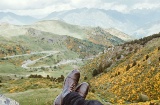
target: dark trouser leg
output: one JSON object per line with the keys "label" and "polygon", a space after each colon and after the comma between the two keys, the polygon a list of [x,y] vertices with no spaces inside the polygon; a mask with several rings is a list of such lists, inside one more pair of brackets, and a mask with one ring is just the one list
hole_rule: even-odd
{"label": "dark trouser leg", "polygon": [[94,100],[86,100],[82,97],[76,92],[72,92],[68,94],[67,93],[67,97],[66,95],[63,101],[63,105],[104,105],[98,101]]}

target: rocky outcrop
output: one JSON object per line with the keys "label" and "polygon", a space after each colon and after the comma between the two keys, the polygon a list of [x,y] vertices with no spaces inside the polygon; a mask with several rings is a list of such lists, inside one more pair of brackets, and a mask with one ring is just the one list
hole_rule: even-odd
{"label": "rocky outcrop", "polygon": [[139,100],[140,102],[144,102],[149,101],[149,97],[146,95],[141,93],[140,95],[139,93]]}
{"label": "rocky outcrop", "polygon": [[0,105],[19,105],[19,103],[14,100],[11,99],[6,97],[7,96],[3,96],[5,95],[0,94]]}

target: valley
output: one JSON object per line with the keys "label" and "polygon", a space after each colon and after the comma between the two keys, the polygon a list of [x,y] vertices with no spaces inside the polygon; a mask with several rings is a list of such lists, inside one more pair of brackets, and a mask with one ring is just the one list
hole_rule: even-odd
{"label": "valley", "polygon": [[[38,104],[46,104],[50,105],[53,101],[54,97],[61,91],[62,83],[64,78],[71,70],[75,69],[79,69],[79,67],[89,60],[93,59],[98,53],[103,51],[107,46],[117,44],[112,41],[108,43],[94,43],[86,38],[90,35],[86,33],[91,33],[96,29],[89,28],[88,31],[84,31],[83,27],[70,25],[66,23],[58,21],[43,21],[30,26],[19,26],[8,24],[1,24],[0,29],[0,89],[1,93],[17,101],[23,105],[28,105],[29,101],[31,105]],[[111,35],[105,33],[101,35],[108,39],[112,38]],[[33,92],[33,91],[37,91],[38,95],[34,94],[30,96]],[[53,96],[45,100],[45,98],[49,95]],[[116,37],[121,43],[125,42]],[[20,97],[26,95],[26,98]],[[48,26],[52,27],[44,28]],[[38,102],[37,100],[43,100]],[[46,91],[46,93],[42,92]]]}
{"label": "valley", "polygon": [[[81,82],[86,80],[90,85],[90,90],[87,99],[95,99],[101,101],[104,105],[109,104],[138,104],[140,105],[153,103],[155,104],[159,103],[160,74],[159,70],[160,60],[160,50],[159,46],[160,40],[160,34],[155,34],[151,36],[137,40],[136,40],[128,35],[113,28],[107,29],[99,27],[91,27],[72,25],[61,21],[53,20],[45,20],[28,25],[14,25],[6,23],[0,25],[0,93],[19,102],[22,105],[52,105],[54,99],[61,91],[64,78],[68,73],[74,69],[79,69],[81,73]],[[141,99],[143,95],[147,96],[147,100]]]}

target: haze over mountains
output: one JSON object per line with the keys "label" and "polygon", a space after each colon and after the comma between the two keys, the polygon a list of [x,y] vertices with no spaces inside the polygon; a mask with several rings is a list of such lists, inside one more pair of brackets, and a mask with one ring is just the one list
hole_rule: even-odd
{"label": "haze over mountains", "polygon": [[[55,20],[47,20],[45,21],[40,21],[35,23],[31,25],[14,25],[5,23],[1,23],[0,28],[0,36],[7,37],[19,36],[24,35],[28,35],[28,32],[32,32],[32,35],[36,36],[41,35],[45,32],[45,33],[58,35],[63,36],[65,35],[83,40],[88,40],[96,44],[104,45],[106,46],[110,46],[124,43],[126,41],[132,40],[132,38],[126,34],[119,31],[115,29],[111,29],[107,30],[103,29],[100,27],[83,27],[75,25],[72,25],[61,21]],[[120,34],[115,34],[118,33]],[[44,37],[46,37],[45,35]]]}
{"label": "haze over mountains", "polygon": [[22,16],[14,14],[15,13],[8,12],[4,13],[6,12],[0,12],[0,23],[5,22],[12,24],[19,25],[29,24],[33,23],[37,21],[37,19],[30,16]]}
{"label": "haze over mountains", "polygon": [[130,35],[136,37],[134,38],[138,38],[150,35],[159,32],[160,24],[159,20],[160,22],[159,16],[160,18],[160,12],[158,11],[154,11],[148,10],[147,12],[142,10],[133,10],[132,12],[128,13],[123,13],[113,10],[107,10],[91,8],[92,9],[84,8],[80,8],[82,9],[77,9],[69,10],[58,12],[54,12],[42,19],[37,19],[27,16],[22,16],[16,15],[12,13],[5,13],[1,12],[0,15],[0,22],[7,22],[12,24],[16,24],[20,25],[25,24],[30,24],[40,20],[58,20],[66,22],[74,25],[87,26],[97,27],[98,26],[104,28],[114,28],[119,30]]}

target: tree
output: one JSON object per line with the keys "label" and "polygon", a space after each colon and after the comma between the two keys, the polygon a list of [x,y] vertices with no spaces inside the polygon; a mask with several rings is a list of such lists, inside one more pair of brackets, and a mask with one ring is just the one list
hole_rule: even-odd
{"label": "tree", "polygon": [[136,61],[133,61],[132,67],[136,65],[137,64]]}
{"label": "tree", "polygon": [[99,74],[98,71],[99,70],[94,69],[92,73],[93,76],[95,76]]}
{"label": "tree", "polygon": [[126,72],[127,71],[130,69],[130,65],[128,64],[126,68]]}
{"label": "tree", "polygon": [[146,61],[149,57],[149,55],[146,55]]}

